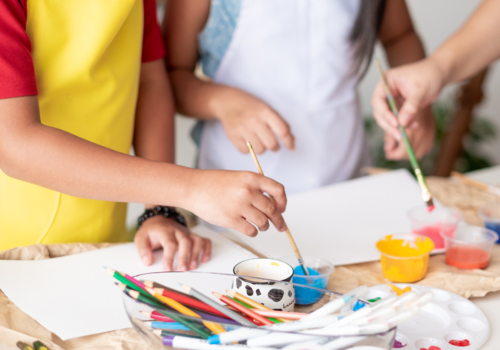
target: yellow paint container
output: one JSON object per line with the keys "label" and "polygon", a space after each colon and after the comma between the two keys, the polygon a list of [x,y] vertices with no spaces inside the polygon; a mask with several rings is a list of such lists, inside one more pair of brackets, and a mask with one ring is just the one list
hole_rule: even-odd
{"label": "yellow paint container", "polygon": [[434,244],[430,238],[416,235],[400,236],[393,237],[393,235],[389,235],[378,241],[376,245],[381,255],[381,263],[383,275],[390,280],[394,282],[415,282],[423,279],[427,271],[429,257],[430,253],[434,248]]}

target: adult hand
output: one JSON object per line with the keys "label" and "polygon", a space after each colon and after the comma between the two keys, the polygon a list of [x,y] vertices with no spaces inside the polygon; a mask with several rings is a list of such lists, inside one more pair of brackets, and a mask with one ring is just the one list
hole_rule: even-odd
{"label": "adult hand", "polygon": [[146,219],[136,234],[134,241],[140,257],[145,266],[149,266],[154,262],[153,251],[163,247],[163,270],[172,272],[174,259],[177,252],[177,271],[185,271],[195,269],[198,265],[198,261],[206,262],[210,259],[211,249],[211,241],[192,233],[185,227],[177,222],[173,219],[159,215]]}
{"label": "adult hand", "polygon": [[280,150],[279,139],[287,149],[294,150],[294,137],[287,122],[274,110],[261,100],[243,91],[233,88],[228,88],[225,92],[223,108],[217,113],[217,117],[221,122],[229,139],[242,153],[248,153],[247,141],[251,142],[256,153],[261,154],[267,149],[274,151]]}
{"label": "adult hand", "polygon": [[[431,150],[435,140],[435,126],[434,117],[429,106],[418,112],[417,118],[419,122],[413,122],[414,127],[406,128],[406,133],[416,157],[421,158]],[[408,159],[408,154],[403,141],[400,137],[396,139],[390,133],[386,133],[384,140],[384,149],[387,160],[395,160]]]}
{"label": "adult hand", "polygon": [[[260,231],[266,231],[269,227],[269,219],[279,231],[284,231],[286,227],[281,213],[285,211],[286,203],[286,194],[283,186],[277,182],[259,174],[250,172],[241,172],[217,170],[197,170],[192,176],[188,185],[189,190],[184,207],[212,224],[234,229],[248,236],[255,237],[259,231],[250,223],[256,224]],[[264,193],[268,194],[274,197],[276,201],[276,206],[271,201]]]}
{"label": "adult hand", "polygon": [[[386,72],[387,81],[399,108],[399,122],[406,128],[411,129],[416,127],[416,124],[421,122],[418,118],[418,112],[436,99],[445,83],[445,79],[443,71],[437,63],[432,58],[428,58],[421,61],[391,69]],[[390,110],[384,90],[382,82],[380,80],[373,94],[371,103],[373,108],[373,115],[380,127],[395,140],[401,140],[397,127],[398,121],[396,117]]]}

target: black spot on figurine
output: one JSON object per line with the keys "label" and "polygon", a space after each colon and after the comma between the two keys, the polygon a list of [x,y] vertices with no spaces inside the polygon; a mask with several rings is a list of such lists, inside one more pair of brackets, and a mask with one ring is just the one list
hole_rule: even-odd
{"label": "black spot on figurine", "polygon": [[292,297],[292,293],[290,289],[288,292],[288,296],[291,297]]}
{"label": "black spot on figurine", "polygon": [[285,294],[283,290],[279,289],[271,289],[268,293],[268,297],[275,302],[277,302],[281,301],[284,295]]}
{"label": "black spot on figurine", "polygon": [[248,285],[246,285],[245,288],[246,288],[246,292],[248,296],[252,296],[254,293],[253,289]]}
{"label": "black spot on figurine", "polygon": [[256,291],[256,295],[259,296],[261,295],[260,289],[257,289]]}
{"label": "black spot on figurine", "polygon": [[236,285],[239,290],[240,286],[241,288],[242,282],[238,277],[236,280]]}

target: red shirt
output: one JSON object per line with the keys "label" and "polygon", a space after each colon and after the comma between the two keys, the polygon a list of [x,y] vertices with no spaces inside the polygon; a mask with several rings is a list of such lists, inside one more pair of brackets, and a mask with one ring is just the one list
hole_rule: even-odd
{"label": "red shirt", "polygon": [[[34,95],[38,94],[34,69],[31,53],[31,42],[26,32],[27,12],[27,0],[0,0],[0,99],[22,96]],[[156,15],[156,0],[143,0],[144,10],[144,27],[142,57],[142,62],[150,62],[161,58],[166,54],[161,37]]]}

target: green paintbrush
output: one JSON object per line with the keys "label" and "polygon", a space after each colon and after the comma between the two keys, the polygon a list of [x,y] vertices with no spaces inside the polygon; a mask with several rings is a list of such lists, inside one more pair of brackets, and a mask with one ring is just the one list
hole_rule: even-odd
{"label": "green paintbrush", "polygon": [[376,61],[383,84],[384,90],[386,94],[387,99],[392,112],[396,117],[398,121],[398,128],[408,153],[410,162],[414,171],[418,182],[421,189],[422,199],[426,203],[428,212],[431,212],[435,207],[433,203],[432,196],[426,184],[425,179],[423,175],[404,128],[399,122],[399,114],[394,98],[390,89],[384,73],[383,69],[379,60],[377,59]]}

